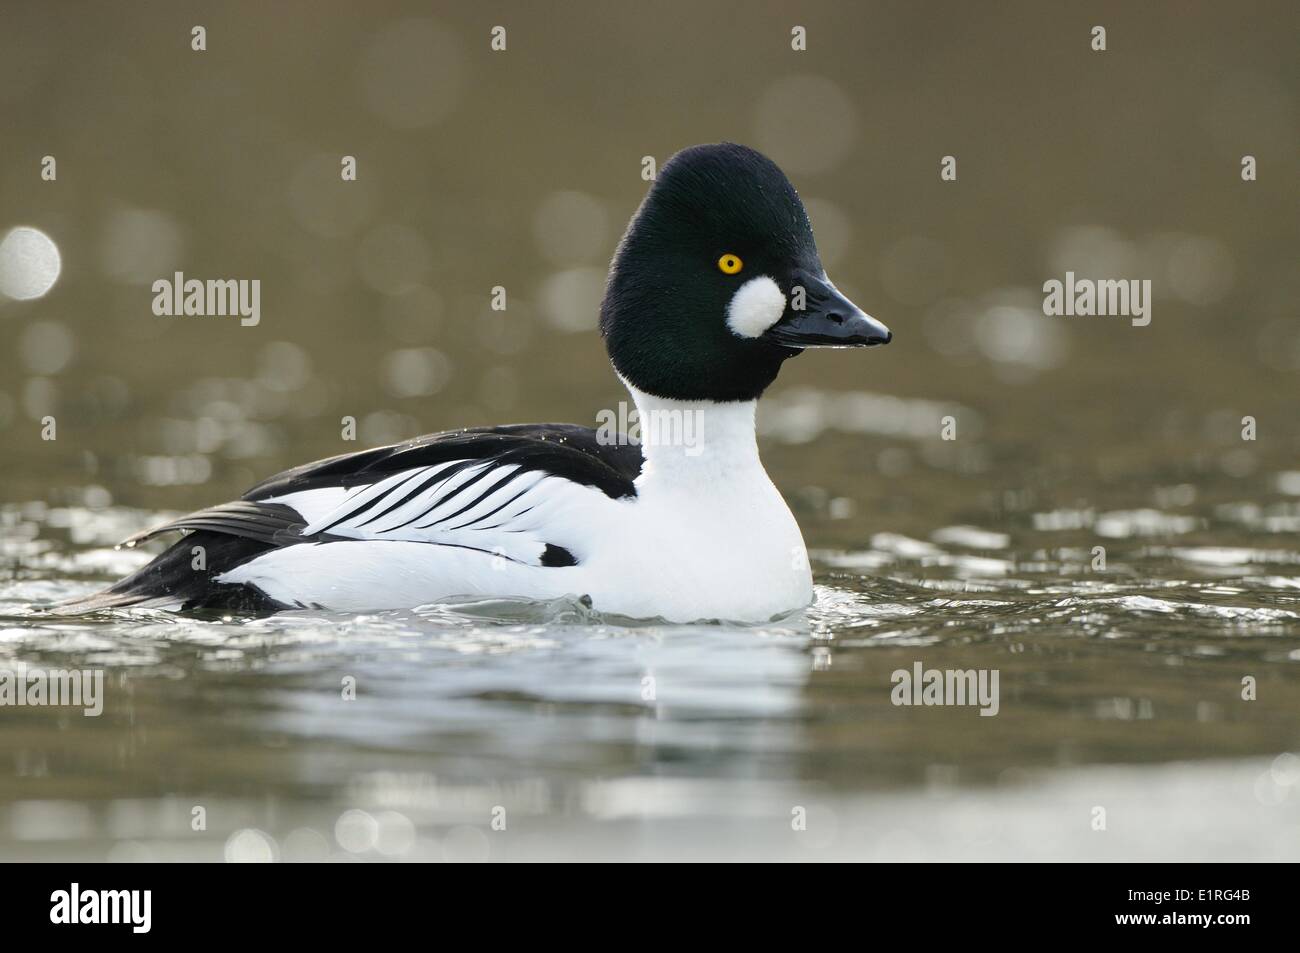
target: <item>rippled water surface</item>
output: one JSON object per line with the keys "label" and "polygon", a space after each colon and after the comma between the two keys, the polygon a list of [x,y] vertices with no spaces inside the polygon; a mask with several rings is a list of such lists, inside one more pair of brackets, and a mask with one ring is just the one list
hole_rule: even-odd
{"label": "rippled water surface", "polygon": [[[161,514],[107,506],[8,506],[3,511],[13,578],[2,586],[4,660],[49,668],[103,668],[107,673],[105,713],[89,719],[70,709],[5,710],[2,846],[7,856],[495,858],[605,856],[1113,857],[1142,856],[1294,857],[1300,841],[1300,719],[1300,555],[1293,542],[1300,501],[1279,493],[1271,504],[1196,505],[1192,492],[1173,490],[1185,506],[1109,511],[1066,509],[1009,515],[1000,527],[942,524],[925,536],[867,532],[860,547],[815,547],[819,595],[815,607],[765,626],[669,625],[602,620],[579,598],[548,604],[480,601],[358,616],[296,611],[258,620],[192,619],[154,611],[113,611],[82,619],[44,619],[33,607],[85,591],[146,558],[106,544]],[[998,714],[982,718],[975,708],[894,706],[891,673],[925,668],[998,670]],[[193,807],[205,807],[207,831],[191,831]],[[1255,680],[1257,700],[1242,700],[1244,677]],[[1096,808],[1106,809],[1106,831],[1092,830]],[[506,831],[492,830],[493,810],[503,808]],[[344,680],[355,679],[356,700],[342,700]],[[1273,484],[1294,489],[1295,474],[1281,473]],[[808,829],[791,831],[800,808]]]}

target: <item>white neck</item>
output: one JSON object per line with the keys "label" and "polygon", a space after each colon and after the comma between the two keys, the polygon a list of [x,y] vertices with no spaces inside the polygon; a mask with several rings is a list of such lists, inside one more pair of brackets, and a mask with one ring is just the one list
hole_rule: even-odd
{"label": "white neck", "polygon": [[[733,403],[667,400],[630,389],[638,411],[644,461],[627,514],[617,521],[618,553],[627,560],[616,569],[620,579],[654,580],[654,585],[637,585],[638,596],[649,601],[636,607],[648,615],[664,614],[663,599],[672,602],[672,614],[679,618],[731,618],[762,621],[812,601],[812,579],[800,530],[788,507],[760,464],[755,431],[756,401]],[[636,541],[629,551],[621,544],[629,538]]]}
{"label": "white neck", "polygon": [[708,401],[685,401],[658,397],[640,391],[628,385],[638,411],[641,447],[645,461],[640,482],[700,484],[702,480],[726,480],[714,488],[725,492],[726,486],[749,474],[765,475],[759,460],[756,438],[756,401],[723,403]]}

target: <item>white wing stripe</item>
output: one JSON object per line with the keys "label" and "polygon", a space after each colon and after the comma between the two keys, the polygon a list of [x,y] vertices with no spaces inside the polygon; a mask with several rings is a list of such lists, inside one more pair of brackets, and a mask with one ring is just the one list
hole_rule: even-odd
{"label": "white wing stripe", "polygon": [[464,487],[476,479],[478,474],[484,471],[483,466],[465,467],[462,461],[462,467],[445,478],[441,478],[441,471],[409,490],[404,486],[401,493],[394,492],[377,502],[371,509],[372,513],[362,520],[349,520],[347,524],[360,531],[382,533],[401,528],[419,519],[439,505],[444,498],[453,497]]}
{"label": "white wing stripe", "polygon": [[399,472],[350,494],[338,505],[303,529],[303,535],[310,535],[331,529],[337,525],[347,523],[362,514],[372,506],[376,500],[381,500],[408,481],[419,477],[423,474],[431,474],[446,465]]}
{"label": "white wing stripe", "polygon": [[[495,516],[531,492],[546,476],[540,475],[527,484],[521,487],[515,482],[516,473],[495,485],[492,491],[454,519],[454,525],[447,527],[448,533],[463,529],[473,529],[478,530],[486,528],[478,525],[485,520]],[[508,521],[510,517],[502,517],[503,521]]]}
{"label": "white wing stripe", "polygon": [[303,536],[324,535],[328,538],[432,544],[499,555],[526,566],[537,566],[551,543],[581,553],[583,515],[593,503],[605,501],[601,490],[518,465],[473,460],[458,460],[386,474],[374,483],[351,488],[323,487],[284,495],[279,501],[295,507],[304,519]]}
{"label": "white wing stripe", "polygon": [[509,485],[520,473],[517,465],[498,468],[502,478],[488,481],[487,487],[477,483],[470,492],[460,492],[439,502],[439,506],[427,515],[435,517],[427,522],[417,525],[416,529],[428,529],[446,522],[461,519],[470,511],[478,508],[485,501]]}
{"label": "white wing stripe", "polygon": [[378,537],[404,530],[400,539],[454,520],[459,526],[473,523],[477,515],[503,503],[508,498],[502,495],[524,471],[516,464],[496,465],[491,462],[461,460],[398,472],[349,494],[326,512],[320,514],[301,530],[304,536],[325,533],[362,538]]}

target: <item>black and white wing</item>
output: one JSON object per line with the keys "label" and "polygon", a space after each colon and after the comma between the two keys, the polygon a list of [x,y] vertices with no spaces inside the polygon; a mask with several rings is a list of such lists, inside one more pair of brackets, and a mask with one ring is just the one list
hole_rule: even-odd
{"label": "black and white wing", "polygon": [[238,501],[210,507],[154,527],[125,541],[127,547],[172,530],[192,533],[148,565],[104,592],[83,600],[90,607],[131,604],[168,596],[187,600],[186,605],[214,605],[190,566],[188,553],[198,539],[220,556],[201,575],[209,581],[270,550],[306,543],[388,540],[478,550],[531,566],[570,566],[581,558],[567,541],[593,491],[611,499],[632,498],[643,458],[637,445],[602,442],[591,428],[551,424],[463,430],[431,435],[395,445],[329,458],[283,472],[255,486]]}
{"label": "black and white wing", "polygon": [[239,501],[204,509],[132,537],[127,545],[172,530],[205,530],[243,537],[273,546],[352,539],[407,541],[482,549],[517,560],[542,564],[549,541],[543,538],[550,516],[572,498],[573,488],[596,489],[612,499],[635,496],[634,480],[642,463],[638,447],[602,444],[591,429],[567,425],[518,425],[510,427],[456,431],[427,436],[400,444],[326,459],[287,471],[256,485]]}

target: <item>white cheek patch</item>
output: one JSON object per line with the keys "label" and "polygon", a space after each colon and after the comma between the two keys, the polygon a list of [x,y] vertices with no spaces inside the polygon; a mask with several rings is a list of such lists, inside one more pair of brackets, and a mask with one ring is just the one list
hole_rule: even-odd
{"label": "white cheek patch", "polygon": [[757,338],[779,321],[786,309],[787,299],[775,281],[767,276],[758,276],[744,283],[734,294],[727,308],[727,324],[732,332],[743,338]]}

